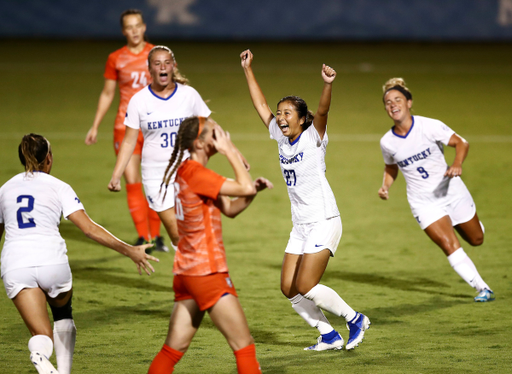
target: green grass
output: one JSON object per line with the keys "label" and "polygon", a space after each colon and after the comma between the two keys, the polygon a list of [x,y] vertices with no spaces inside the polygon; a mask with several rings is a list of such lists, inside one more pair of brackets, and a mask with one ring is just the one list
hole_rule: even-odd
{"label": "green grass", "polygon": [[[252,177],[263,175],[275,182],[275,190],[263,192],[247,211],[234,220],[224,219],[224,234],[230,271],[255,338],[259,360],[265,373],[506,373],[512,366],[511,331],[512,285],[510,271],[512,265],[511,242],[512,130],[510,96],[512,51],[509,45],[434,44],[238,43],[191,43],[162,41],[173,48],[182,71],[209,104],[216,120],[232,133],[237,145],[252,164]],[[255,54],[254,69],[272,108],[280,97],[290,94],[301,95],[315,110],[322,85],[320,70],[323,61],[337,69],[328,131],[327,174],[341,211],[344,232],[336,257],[332,259],[322,281],[337,291],[351,306],[369,316],[373,324],[359,348],[351,352],[305,352],[301,349],[315,342],[318,333],[297,316],[279,290],[280,265],[291,225],[289,203],[278,165],[276,144],[269,139],[250,102],[238,55],[249,46]],[[111,141],[115,102],[101,126],[98,144],[88,147],[82,142],[92,122],[103,80],[102,75],[107,54],[122,45],[114,42],[64,42],[0,41],[0,68],[2,121],[0,125],[0,185],[22,169],[17,157],[17,146],[24,132],[40,132],[51,140],[56,160],[51,174],[71,184],[93,219],[127,242],[137,239],[126,205],[124,192],[113,194],[106,189],[115,161]],[[474,291],[455,274],[442,253],[419,228],[409,212],[402,175],[392,188],[390,201],[384,202],[377,198],[383,167],[378,140],[391,125],[383,109],[380,86],[391,76],[403,76],[413,92],[415,113],[443,120],[472,144],[462,176],[477,203],[479,215],[486,227],[486,242],[480,247],[463,246],[498,297],[492,304],[474,304]],[[130,260],[89,240],[68,221],[62,221],[61,232],[67,242],[74,279],[74,315],[78,333],[74,364],[74,373],[144,373],[165,339],[172,304],[172,255],[162,254],[152,277],[139,276]],[[236,373],[234,357],[224,339],[207,316],[187,353],[177,367],[175,373]],[[28,330],[3,290],[0,294],[0,372],[34,373],[28,359]],[[209,165],[220,173],[231,175],[228,164],[218,155]],[[343,320],[328,314],[330,321],[347,338]],[[447,150],[447,159],[453,159],[453,151]]]}

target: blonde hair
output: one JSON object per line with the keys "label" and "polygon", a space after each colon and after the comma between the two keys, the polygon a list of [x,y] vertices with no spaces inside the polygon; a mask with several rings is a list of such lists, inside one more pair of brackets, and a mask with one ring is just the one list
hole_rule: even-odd
{"label": "blonde hair", "polygon": [[411,91],[407,88],[404,79],[399,77],[389,79],[382,87],[383,91],[383,100],[384,102],[384,97],[388,91],[392,90],[393,89],[397,90],[403,94],[406,98],[408,100],[412,100],[412,95]]}
{"label": "blonde hair", "polygon": [[175,64],[172,75],[172,78],[171,78],[173,82],[177,82],[184,85],[188,85],[189,84],[189,80],[183,75],[182,75],[177,66],[177,62],[175,58],[174,54],[171,49],[167,47],[162,45],[158,45],[158,46],[153,47],[150,51],[148,55],[148,67],[149,67],[151,63],[151,59],[154,53],[158,51],[164,51],[170,54],[172,59],[173,60]]}
{"label": "blonde hair", "polygon": [[24,166],[27,173],[32,173],[35,171],[39,171],[43,170],[45,161],[48,155],[51,154],[51,146],[48,140],[44,137],[37,134],[31,133],[24,136],[18,148],[19,158],[21,162]]}

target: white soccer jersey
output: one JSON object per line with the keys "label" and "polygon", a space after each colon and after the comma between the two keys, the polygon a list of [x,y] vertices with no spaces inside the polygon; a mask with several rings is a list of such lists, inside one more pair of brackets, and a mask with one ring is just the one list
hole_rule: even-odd
{"label": "white soccer jersey", "polygon": [[207,117],[212,113],[196,90],[192,87],[176,83],[175,91],[166,99],[159,97],[151,90],[151,85],[147,86],[132,97],[129,103],[124,124],[129,127],[142,130],[144,139],[141,164],[143,181],[157,180],[162,181],[165,171],[174,148],[178,130],[182,121],[188,117],[193,116]]}
{"label": "white soccer jersey", "polygon": [[447,145],[451,137],[455,132],[441,121],[419,116],[413,116],[413,123],[410,130],[405,136],[395,134],[391,128],[381,139],[380,143],[384,161],[388,165],[397,164],[404,176],[407,186],[407,197],[414,215],[416,209],[431,204],[441,204],[452,196],[456,196],[461,189],[467,189],[459,177],[451,178],[443,177],[448,167],[444,157],[443,144]]}
{"label": "white soccer jersey", "polygon": [[325,162],[326,147],[328,143],[327,133],[321,138],[312,123],[293,143],[283,134],[274,117],[269,126],[270,137],[278,142],[280,166],[286,183],[291,204],[292,220],[294,224],[299,224],[316,222],[340,215],[339,213],[334,195],[325,176],[326,167]]}
{"label": "white soccer jersey", "polygon": [[26,267],[67,263],[66,246],[64,240],[61,236],[58,229],[62,215],[66,218],[74,212],[85,209],[71,186],[43,172],[21,173],[8,180],[0,189],[0,223],[4,223],[6,236],[1,255],[1,275],[11,270]]}

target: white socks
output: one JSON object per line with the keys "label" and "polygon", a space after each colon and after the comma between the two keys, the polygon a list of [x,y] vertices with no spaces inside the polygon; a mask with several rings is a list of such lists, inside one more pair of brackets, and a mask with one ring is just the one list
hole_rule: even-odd
{"label": "white socks", "polygon": [[344,317],[347,322],[352,320],[356,316],[356,312],[333,290],[330,288],[320,284],[315,285],[309,292],[304,295],[304,297],[314,302],[316,306],[336,315]]}
{"label": "white socks", "polygon": [[45,335],[35,335],[29,340],[28,344],[28,348],[30,352],[38,352],[44,355],[48,360],[52,356],[53,350],[53,343],[51,338]]}
{"label": "white socks", "polygon": [[321,310],[310,300],[304,298],[301,294],[297,294],[297,295],[289,299],[292,304],[293,309],[312,327],[315,327],[319,330],[320,334],[326,334],[334,330]]}
{"label": "white socks", "polygon": [[54,345],[56,356],[57,366],[59,374],[69,374],[71,371],[76,338],[76,328],[73,319],[65,319],[54,322],[54,328],[53,332],[54,336]]}
{"label": "white socks", "polygon": [[474,264],[461,247],[450,255],[447,258],[449,262],[452,267],[471,287],[475,288],[479,292],[485,289],[490,289],[480,276]]}

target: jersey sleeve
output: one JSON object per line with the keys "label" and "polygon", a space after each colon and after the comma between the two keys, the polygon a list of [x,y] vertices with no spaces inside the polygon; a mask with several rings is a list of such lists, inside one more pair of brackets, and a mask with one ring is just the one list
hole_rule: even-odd
{"label": "jersey sleeve", "polygon": [[455,132],[452,129],[442,122],[438,120],[431,120],[425,128],[425,134],[429,140],[435,142],[439,141],[446,145],[448,144],[451,137]]}
{"label": "jersey sleeve", "polygon": [[203,117],[209,117],[211,113],[211,111],[203,100],[198,92],[194,89],[192,89],[193,95],[192,93],[193,101],[193,111],[195,115]]}
{"label": "jersey sleeve", "polygon": [[106,63],[104,75],[104,78],[108,79],[115,80],[117,81],[118,77],[118,73],[116,67],[116,61],[117,57],[115,53],[113,53],[109,55],[109,56]]}
{"label": "jersey sleeve", "polygon": [[79,210],[84,210],[83,205],[77,196],[77,195],[70,185],[64,184],[60,190],[59,193],[61,199],[63,212],[62,210],[63,217],[67,220],[69,215]]}
{"label": "jersey sleeve", "polygon": [[139,104],[137,99],[138,95],[134,95],[130,100],[127,109],[124,121],[124,125],[134,129],[139,130],[140,128],[140,123]]}
{"label": "jersey sleeve", "polygon": [[396,164],[396,162],[393,157],[392,154],[387,148],[385,144],[385,140],[384,137],[383,137],[380,142],[381,151],[383,156],[384,162],[387,165],[391,165]]}
{"label": "jersey sleeve", "polygon": [[221,188],[226,178],[205,167],[198,163],[194,163],[193,167],[189,168],[187,173],[183,176],[187,182],[192,191],[198,195],[206,197],[215,200],[217,198]]}

